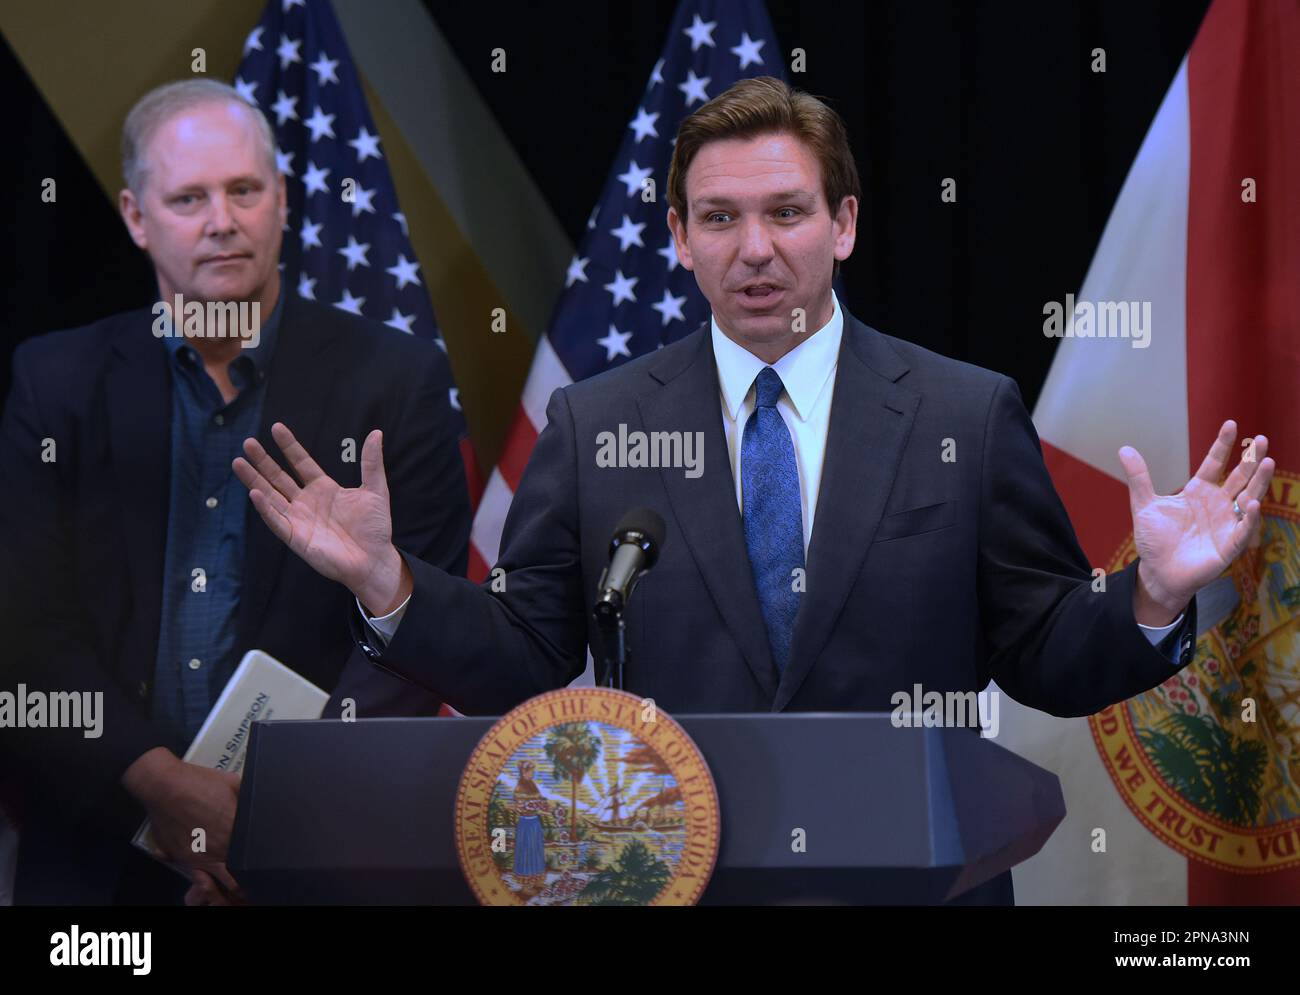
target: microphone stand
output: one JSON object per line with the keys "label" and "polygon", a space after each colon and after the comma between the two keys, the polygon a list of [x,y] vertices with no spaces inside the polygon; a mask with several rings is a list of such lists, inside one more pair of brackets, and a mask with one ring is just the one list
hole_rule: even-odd
{"label": "microphone stand", "polygon": [[613,596],[598,601],[594,612],[598,630],[601,634],[602,680],[597,680],[599,685],[623,690],[625,686],[625,675],[629,652],[621,597]]}

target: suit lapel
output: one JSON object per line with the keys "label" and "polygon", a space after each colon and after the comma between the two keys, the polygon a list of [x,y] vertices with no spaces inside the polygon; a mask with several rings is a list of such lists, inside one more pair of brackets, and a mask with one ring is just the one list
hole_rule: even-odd
{"label": "suit lapel", "polygon": [[914,391],[895,382],[909,369],[878,333],[854,319],[846,311],[818,499],[807,559],[806,591],[795,624],[791,655],[777,692],[774,710],[781,710],[789,703],[810,671],[844,605],[882,515],[920,399]]}
{"label": "suit lapel", "polygon": [[771,654],[749,564],[721,416],[720,392],[708,324],[696,335],[700,337],[698,349],[671,352],[649,372],[663,388],[637,399],[646,431],[703,432],[705,469],[700,478],[688,479],[681,469],[661,468],[661,475],[682,537],[756,680],[769,698],[777,693],[777,672]]}
{"label": "suit lapel", "polygon": [[[323,413],[329,409],[329,398],[338,376],[337,332],[331,321],[307,321],[287,287],[284,309],[270,369],[257,437],[265,449],[284,466],[288,466],[269,432],[276,421],[284,422],[308,451],[321,462],[321,444],[335,445],[342,441],[325,439]],[[286,546],[271,533],[247,501],[244,562],[237,626],[237,646],[254,649],[268,602],[283,565]]]}
{"label": "suit lapel", "polygon": [[[126,316],[127,327],[118,332],[105,382],[109,443],[130,579],[136,626],[142,646],[156,647],[160,624],[165,548],[169,512],[171,448],[171,386],[167,351],[163,343],[150,335],[150,319],[145,311]],[[152,672],[153,660],[141,661],[142,672]]]}

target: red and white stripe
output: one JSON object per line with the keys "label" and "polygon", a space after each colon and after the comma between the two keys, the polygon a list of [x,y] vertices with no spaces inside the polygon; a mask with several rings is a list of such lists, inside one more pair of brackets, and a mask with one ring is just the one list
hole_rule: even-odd
{"label": "red and white stripe", "polygon": [[476,511],[472,527],[468,575],[472,580],[482,581],[499,557],[502,530],[514,494],[538,437],[546,423],[546,408],[552,392],[573,382],[545,335],[540,340],[515,418],[499,463],[491,474]]}

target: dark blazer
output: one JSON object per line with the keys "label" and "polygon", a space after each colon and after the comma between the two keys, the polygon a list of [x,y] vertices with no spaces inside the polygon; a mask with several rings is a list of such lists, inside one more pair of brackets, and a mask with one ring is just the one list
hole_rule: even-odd
{"label": "dark blazer", "polygon": [[[447,574],[403,550],[416,578],[412,600],[390,646],[377,654],[385,666],[420,682],[465,713],[498,713],[581,674],[588,642],[597,639],[589,610],[614,527],[629,508],[643,505],[661,513],[668,527],[659,564],[641,581],[627,612],[632,654],[627,687],[671,712],[891,710],[890,696],[898,690],[978,691],[991,680],[1024,704],[1061,716],[1087,715],[1168,680],[1175,664],[1136,627],[1132,608],[1136,563],[1109,577],[1104,593],[1092,592],[1091,570],[1044,465],[1037,436],[1013,380],[882,334],[846,315],[804,594],[784,676],[773,665],[748,561],[722,423],[715,361],[707,326],[674,345],[552,394],[547,418],[506,520],[498,564],[507,574],[500,594]],[[597,436],[622,424],[631,430],[704,433],[704,473],[693,480],[680,469],[597,467]],[[946,439],[953,440],[955,460],[942,459]]]}
{"label": "dark blazer", "polygon": [[[1103,594],[1092,592],[1091,569],[1046,470],[1035,430],[1013,380],[882,334],[846,314],[806,579],[787,669],[780,676],[772,660],[748,561],[721,417],[717,372],[707,325],[679,342],[551,395],[548,416],[506,519],[498,565],[506,571],[502,593],[455,578],[405,551],[416,585],[404,618],[386,649],[356,626],[367,655],[436,692],[462,713],[502,713],[532,695],[561,686],[582,673],[587,644],[598,645],[589,610],[614,528],[628,509],[644,505],[662,514],[668,530],[658,565],[640,582],[626,614],[632,656],[625,686],[670,712],[889,711],[899,690],[979,691],[992,680],[1024,704],[1063,716],[1086,715],[1160,684],[1191,658],[1195,612],[1157,649],[1138,628],[1132,611],[1136,563],[1109,577]],[[704,433],[704,473],[690,480],[681,469],[599,467],[596,436],[626,430]],[[942,459],[946,439],[955,447],[955,460]]]}
{"label": "dark blazer", "polygon": [[[29,782],[27,813],[50,811],[65,828],[92,816],[115,794],[121,773],[143,752],[164,742],[147,717],[157,654],[170,482],[171,382],[166,349],[151,333],[152,313],[141,310],[28,340],[14,354],[14,380],[2,425],[4,494],[0,498],[0,532],[8,549],[0,574],[9,648],[0,686],[104,692],[103,737],[85,740],[79,731],[0,731],[0,741]],[[449,399],[450,367],[441,349],[334,308],[301,299],[287,289],[258,435],[270,453],[278,453],[268,431],[275,420],[287,423],[328,474],[347,486],[360,485],[360,447],[369,430],[383,428],[396,541],[452,575],[465,571],[470,517],[467,488]],[[346,589],[317,575],[271,534],[249,503],[238,625],[238,652],[261,648],[325,689],[356,696],[358,716],[429,712],[438,702],[405,682],[377,676],[355,649],[346,622],[353,601]],[[41,462],[43,438],[57,443],[55,463]],[[355,440],[355,462],[342,462],[346,438]]]}

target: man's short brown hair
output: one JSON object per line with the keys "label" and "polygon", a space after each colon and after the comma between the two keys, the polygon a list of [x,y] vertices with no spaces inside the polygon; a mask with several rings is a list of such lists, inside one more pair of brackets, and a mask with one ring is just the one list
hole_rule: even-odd
{"label": "man's short brown hair", "polygon": [[770,133],[791,133],[810,148],[820,165],[824,195],[833,216],[847,195],[860,199],[860,182],[844,124],[840,116],[819,98],[795,89],[774,76],[743,79],[687,117],[679,128],[668,176],[668,202],[684,222],[688,219],[685,176],[698,150],[708,142],[729,138],[747,138]]}
{"label": "man's short brown hair", "polygon": [[176,115],[206,104],[228,102],[247,109],[255,121],[266,158],[273,175],[278,173],[277,147],[274,134],[265,116],[256,104],[245,100],[234,87],[209,77],[195,77],[164,84],[152,90],[137,101],[128,114],[123,128],[121,146],[122,172],[127,186],[137,198],[141,198],[147,179],[150,165],[146,155],[149,143],[156,131]]}

